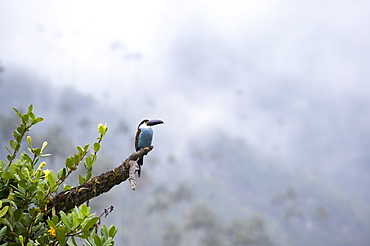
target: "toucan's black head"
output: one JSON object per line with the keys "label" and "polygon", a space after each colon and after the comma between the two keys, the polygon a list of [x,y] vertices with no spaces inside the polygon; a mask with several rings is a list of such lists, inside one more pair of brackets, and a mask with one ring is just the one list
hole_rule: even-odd
{"label": "toucan's black head", "polygon": [[145,119],[143,120],[142,120],[138,126],[138,130],[143,124],[146,124],[148,126],[153,126],[158,124],[162,124],[165,123],[161,120],[151,120]]}
{"label": "toucan's black head", "polygon": [[138,130],[139,129],[141,125],[145,123],[145,124],[150,120],[147,119],[143,119],[145,120],[142,120],[138,126]]}

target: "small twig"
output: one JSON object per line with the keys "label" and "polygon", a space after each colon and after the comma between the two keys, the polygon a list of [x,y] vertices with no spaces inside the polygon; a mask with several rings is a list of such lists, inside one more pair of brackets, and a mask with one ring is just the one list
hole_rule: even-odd
{"label": "small twig", "polygon": [[112,204],[108,209],[104,209],[104,211],[99,217],[99,219],[97,225],[100,225],[101,223],[101,218],[104,214],[104,217],[107,217],[109,213],[110,213],[114,210],[114,206]]}

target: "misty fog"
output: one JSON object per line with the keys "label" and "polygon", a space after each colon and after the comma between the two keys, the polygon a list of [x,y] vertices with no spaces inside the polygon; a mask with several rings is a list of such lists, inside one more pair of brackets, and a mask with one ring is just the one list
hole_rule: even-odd
{"label": "misty fog", "polygon": [[[105,220],[118,226],[117,245],[171,245],[168,235],[180,234],[178,245],[238,245],[222,233],[217,233],[216,244],[207,244],[206,237],[210,231],[192,231],[188,222],[206,215],[227,226],[216,229],[230,235],[243,226],[259,224],[264,235],[247,245],[367,245],[370,240],[370,170],[369,165],[370,127],[370,68],[370,2],[362,0],[318,1],[141,1],[4,1],[0,2],[0,125],[1,157],[5,158],[5,149],[16,123],[12,118],[12,106],[25,110],[29,104],[35,104],[35,113],[46,119],[33,133],[50,142],[49,147],[55,151],[50,165],[59,168],[67,154],[72,154],[75,147],[95,140],[97,123],[108,123],[109,131],[102,144],[103,153],[96,165],[95,175],[119,165],[134,149],[133,139],[137,125],[143,119],[163,119],[165,124],[154,128],[154,149],[146,159],[142,179],[138,180],[138,190],[132,192],[127,182],[90,202],[97,213],[112,204],[116,207],[113,215]],[[188,195],[184,201],[169,204],[169,197],[178,191]],[[126,224],[135,220],[135,230],[131,232]],[[158,210],[161,201],[168,205]]]}

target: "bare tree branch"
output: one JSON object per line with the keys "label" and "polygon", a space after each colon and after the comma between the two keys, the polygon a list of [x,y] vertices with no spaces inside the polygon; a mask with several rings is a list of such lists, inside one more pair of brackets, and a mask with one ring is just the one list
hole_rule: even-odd
{"label": "bare tree branch", "polygon": [[135,173],[138,168],[136,161],[143,156],[149,153],[154,147],[149,145],[148,147],[141,149],[138,151],[133,153],[119,166],[112,170],[106,172],[98,176],[94,177],[90,180],[84,184],[66,191],[61,192],[51,199],[47,206],[47,210],[50,211],[52,210],[56,212],[62,211],[66,212],[101,194],[107,192],[116,185],[117,185],[129,178],[132,190],[136,189]]}

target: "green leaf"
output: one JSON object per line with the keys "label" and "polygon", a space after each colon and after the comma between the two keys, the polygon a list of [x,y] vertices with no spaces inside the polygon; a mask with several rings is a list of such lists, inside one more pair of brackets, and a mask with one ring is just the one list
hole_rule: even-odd
{"label": "green leaf", "polygon": [[114,226],[116,225],[111,225],[108,229],[109,234],[108,235],[108,236],[113,238],[116,234],[118,231],[118,229]]}
{"label": "green leaf", "polygon": [[39,157],[48,157],[52,155],[53,154],[43,154],[39,155]]}
{"label": "green leaf", "polygon": [[18,144],[16,140],[10,140],[10,144],[11,148],[15,150],[17,145]]}
{"label": "green leaf", "polygon": [[112,244],[112,240],[113,239],[109,238],[105,240],[102,246],[107,246],[112,245],[111,242]]}
{"label": "green leaf", "polygon": [[34,125],[44,120],[43,119],[42,117],[38,117],[32,121],[32,125]]}
{"label": "green leaf", "polygon": [[81,214],[85,217],[89,217],[90,215],[90,209],[91,211],[90,206],[89,208],[86,204],[82,204],[80,208],[80,210]]}
{"label": "green leaf", "polygon": [[12,154],[12,151],[7,147],[5,147],[9,154]]}
{"label": "green leaf", "polygon": [[55,224],[53,220],[48,220],[46,221],[50,228],[56,228],[56,222]]}
{"label": "green leaf", "polygon": [[51,186],[55,184],[56,182],[56,175],[54,171],[50,170],[50,172],[47,176],[47,179],[50,185]]}
{"label": "green leaf", "polygon": [[60,213],[61,217],[60,217],[62,221],[66,226],[68,228],[72,227],[71,226],[71,224],[66,214],[62,211],[60,211]]}
{"label": "green leaf", "polygon": [[66,168],[63,168],[59,170],[58,173],[58,179],[64,180],[63,179],[65,178],[66,174],[67,173]]}
{"label": "green leaf", "polygon": [[4,226],[0,231],[0,238],[1,240],[4,236],[6,232],[7,228],[7,226]]}
{"label": "green leaf", "polygon": [[26,180],[21,180],[19,181],[17,186],[19,190],[23,193],[26,193],[26,189],[28,185],[27,183],[26,185]]}
{"label": "green leaf", "polygon": [[102,241],[100,237],[96,234],[94,234],[93,237],[94,241],[97,246],[102,246]]}
{"label": "green leaf", "polygon": [[60,245],[64,245],[64,244],[66,240],[66,236],[64,231],[60,228],[56,228],[56,238]]}
{"label": "green leaf", "polygon": [[5,219],[5,222],[8,227],[10,230],[11,231],[13,231],[14,227],[13,229],[13,223],[9,223],[11,222],[7,219]]}
{"label": "green leaf", "polygon": [[9,208],[9,206],[7,206],[3,207],[0,211],[0,218],[4,216],[7,212]]}
{"label": "green leaf", "polygon": [[20,217],[22,218],[21,220],[23,221],[21,221],[24,226],[28,226],[31,222],[31,215],[27,213],[22,214]]}
{"label": "green leaf", "polygon": [[85,153],[86,151],[87,153],[90,145],[88,144],[84,146]]}
{"label": "green leaf", "polygon": [[[53,215],[52,219],[52,223],[53,221],[55,225],[59,222],[59,217],[57,215]],[[55,226],[55,228],[56,228],[56,227]]]}
{"label": "green leaf", "polygon": [[44,199],[45,193],[44,192],[40,190],[40,191],[37,192],[36,197],[39,201],[42,201]]}
{"label": "green leaf", "polygon": [[16,221],[15,224],[16,228],[20,230],[21,233],[22,231],[22,233],[26,231],[26,227],[23,225],[18,221]]}
{"label": "green leaf", "polygon": [[84,151],[84,149],[80,146],[78,146],[76,147],[79,153],[83,153]]}
{"label": "green leaf", "polygon": [[66,191],[71,189],[72,187],[73,186],[64,184],[63,192],[64,191]]}
{"label": "green leaf", "polygon": [[87,223],[83,226],[83,231],[87,231],[98,222],[99,218],[100,217],[92,217],[94,218],[89,218]]}
{"label": "green leaf", "polygon": [[78,219],[79,221],[79,212],[77,208],[76,207],[73,211],[72,215],[73,219],[72,220],[74,225],[78,226],[79,224]]}
{"label": "green leaf", "polygon": [[96,142],[95,144],[94,142],[93,149],[96,153],[97,152],[100,150],[100,143]]}
{"label": "green leaf", "polygon": [[90,155],[86,158],[85,162],[87,169],[91,169],[94,165],[96,158],[95,160],[96,156],[97,155],[92,155],[94,154]]}
{"label": "green leaf", "polygon": [[80,154],[75,154],[73,158],[74,164],[78,164],[80,162],[81,158]]}
{"label": "green leaf", "polygon": [[14,173],[10,171],[5,171],[7,172],[4,172],[3,178],[5,179],[9,179],[8,180],[13,178],[13,175]]}
{"label": "green leaf", "polygon": [[28,154],[24,153],[23,155],[23,159],[25,159],[28,163],[32,163],[32,159]]}
{"label": "green leaf", "polygon": [[28,114],[32,122],[35,121],[36,118],[33,112],[29,112]]}
{"label": "green leaf", "polygon": [[37,156],[41,154],[41,148],[35,148],[37,149],[33,149],[33,154]]}
{"label": "green leaf", "polygon": [[13,136],[16,140],[20,141],[21,140],[21,136],[19,132],[17,131],[13,131]]}
{"label": "green leaf", "polygon": [[72,168],[74,166],[73,157],[68,157],[66,160],[66,165],[68,168]]}
{"label": "green leaf", "polygon": [[39,158],[38,157],[34,160],[33,165],[33,166],[39,162]]}
{"label": "green leaf", "polygon": [[46,233],[41,236],[37,237],[36,241],[37,241],[38,244],[34,244],[37,245],[50,245],[50,241],[49,237]]}
{"label": "green leaf", "polygon": [[33,238],[37,238],[41,236],[47,232],[47,230],[44,226],[44,225],[40,223],[40,224],[37,225],[32,228],[32,232],[34,233],[33,236]]}
{"label": "green leaf", "polygon": [[26,130],[26,126],[25,125],[21,125],[17,127],[16,131],[20,134],[24,133]]}
{"label": "green leaf", "polygon": [[88,239],[90,237],[91,233],[90,231],[85,231],[83,230],[81,235],[78,236],[83,239]]}
{"label": "green leaf", "polygon": [[19,117],[20,118],[22,118],[22,115],[17,108],[13,107],[13,109]]}
{"label": "green leaf", "polygon": [[92,176],[92,172],[90,171],[88,171],[85,178],[86,181],[90,180]]}
{"label": "green leaf", "polygon": [[23,115],[21,119],[22,119],[22,122],[23,124],[27,124],[29,117],[26,113],[25,115]]}
{"label": "green leaf", "polygon": [[109,237],[108,234],[109,236],[108,230],[106,224],[104,224],[101,229],[100,232],[101,236],[104,237]]}
{"label": "green leaf", "polygon": [[4,173],[4,172],[7,168],[7,166],[5,162],[1,160],[0,161],[0,173]]}
{"label": "green leaf", "polygon": [[14,212],[12,217],[16,220],[17,220],[21,219],[21,215],[23,215],[22,210],[20,209],[16,209]]}
{"label": "green leaf", "polygon": [[7,159],[8,161],[12,161],[15,157],[16,156],[7,155]]}
{"label": "green leaf", "polygon": [[88,237],[87,240],[91,246],[96,246],[96,244],[92,237]]}
{"label": "green leaf", "polygon": [[78,177],[79,181],[80,186],[81,185],[85,183],[86,181],[84,177],[83,177],[80,173]]}
{"label": "green leaf", "polygon": [[33,104],[29,105],[28,110],[28,114],[30,114],[33,110],[33,105],[31,105]]}
{"label": "green leaf", "polygon": [[107,124],[104,125],[104,127],[102,123],[99,123],[98,126],[98,131],[101,135],[105,135],[105,134],[107,130]]}

